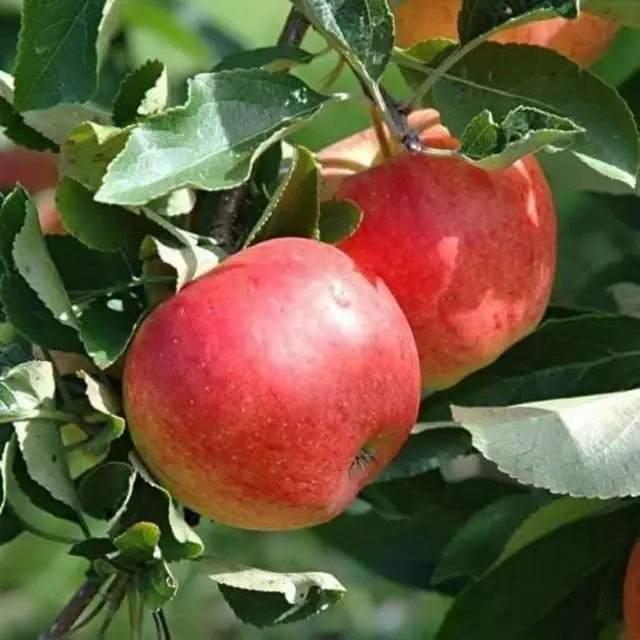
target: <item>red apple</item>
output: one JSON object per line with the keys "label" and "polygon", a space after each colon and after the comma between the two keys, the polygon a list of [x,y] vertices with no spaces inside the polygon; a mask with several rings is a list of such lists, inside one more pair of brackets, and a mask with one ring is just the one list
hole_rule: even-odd
{"label": "red apple", "polygon": [[[553,49],[582,66],[588,66],[601,57],[612,41],[620,27],[618,22],[583,13],[576,20],[557,18],[535,22],[505,30],[496,34],[490,39],[505,43],[517,43],[541,46]],[[395,19],[397,45],[407,48],[429,38],[444,38],[457,39],[457,20],[461,5],[461,0],[390,0]]]}
{"label": "red apple", "polygon": [[256,530],[287,530],[323,523],[342,512],[361,488],[399,451],[416,419],[420,392],[420,372],[416,348],[407,321],[384,283],[361,268],[337,248],[316,241],[297,238],[277,238],[239,252],[153,309],[134,337],[126,358],[123,378],[125,411],[136,448],[148,467],[176,499],[195,511],[227,525]]}
{"label": "red apple", "polygon": [[[351,200],[360,206],[365,216],[358,230],[339,246],[357,262],[381,277],[398,300],[413,330],[420,356],[424,390],[437,390],[450,387],[469,374],[489,364],[538,325],[548,303],[554,278],[556,255],[556,215],[551,193],[540,166],[532,155],[503,170],[489,171],[472,166],[461,159],[428,157],[403,152],[383,162],[369,132],[344,140],[317,155],[330,173],[328,193],[334,193],[334,198]],[[412,120],[427,127],[419,132],[433,147],[450,148],[457,144],[430,109]],[[361,153],[363,166],[369,158],[374,166],[361,172],[335,174],[342,155]]]}
{"label": "red apple", "polygon": [[16,183],[20,183],[30,194],[54,187],[58,181],[58,173],[57,156],[48,152],[39,152],[20,147],[14,146],[0,150],[0,190],[12,190]]}

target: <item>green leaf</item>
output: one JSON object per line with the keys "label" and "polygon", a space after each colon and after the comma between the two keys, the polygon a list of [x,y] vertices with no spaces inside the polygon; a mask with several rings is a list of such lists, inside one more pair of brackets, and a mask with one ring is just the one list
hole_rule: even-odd
{"label": "green leaf", "polygon": [[506,497],[489,505],[472,516],[456,533],[443,552],[441,559],[432,577],[432,582],[437,583],[461,577],[479,578],[493,563],[497,559],[516,527],[532,513],[551,500],[551,497],[543,493],[534,493]]}
{"label": "green leaf", "polygon": [[56,153],[59,149],[58,145],[30,126],[26,123],[23,116],[13,106],[13,77],[0,70],[0,126],[5,136],[17,144],[38,151],[50,150]]}
{"label": "green leaf", "polygon": [[140,117],[148,116],[160,112],[167,106],[168,94],[168,80],[166,68],[162,62],[157,60],[149,60],[142,66],[128,74],[121,84],[120,89],[113,105],[113,123],[119,127],[124,127],[137,121]]}
{"label": "green leaf", "polygon": [[474,447],[506,473],[525,484],[544,488],[556,493],[585,497],[611,498],[640,495],[640,462],[635,462],[633,453],[640,445],[640,437],[635,429],[636,417],[640,408],[640,389],[632,391],[530,403],[510,407],[474,408],[453,406],[452,411],[453,417],[471,432]]}
{"label": "green leaf", "polygon": [[15,265],[13,255],[13,245],[15,238],[24,224],[25,212],[29,201],[29,197],[26,191],[21,187],[15,187],[7,197],[2,202],[0,209],[0,257],[7,270],[11,270],[15,269]]}
{"label": "green leaf", "polygon": [[399,453],[393,460],[376,478],[374,482],[384,482],[395,479],[412,477],[439,468],[444,461],[463,455],[471,453],[472,449],[470,436],[464,429],[450,428],[424,428],[428,425],[416,425],[411,436],[406,442]]}
{"label": "green leaf", "polygon": [[458,31],[460,42],[465,44],[483,35],[528,22],[541,20],[560,16],[565,18],[572,19],[578,17],[578,8],[576,0],[528,0],[499,5],[493,0],[463,0],[462,5],[458,18]]}
{"label": "green leaf", "polygon": [[[607,574],[610,564],[592,573],[565,597],[556,604],[539,620],[530,627],[524,635],[520,636],[518,640],[538,640],[542,638],[546,640],[583,640],[587,638],[601,639],[599,633],[603,627],[595,614],[598,602],[598,591]],[[622,640],[619,636],[616,640]]]}
{"label": "green leaf", "polygon": [[82,105],[61,104],[42,111],[28,111],[23,113],[25,123],[49,139],[54,141],[57,145],[62,146],[67,140],[70,134],[78,127],[87,122],[91,122],[94,126],[106,126],[110,124],[110,114],[98,106],[89,103]]}
{"label": "green leaf", "polygon": [[312,116],[331,98],[315,92],[297,78],[286,73],[252,69],[227,71],[197,75],[189,83],[189,96],[186,104],[141,122],[133,130],[123,151],[110,165],[96,199],[102,202],[125,205],[141,205],[185,186],[214,191],[237,186],[247,179],[257,156],[273,143],[283,137]]}
{"label": "green leaf", "polygon": [[135,456],[131,455],[131,459],[140,477],[122,519],[124,523],[133,523],[141,521],[153,522],[157,524],[161,531],[160,547],[164,558],[169,562],[186,559],[195,558],[202,554],[204,547],[198,535],[188,526],[175,506],[168,492],[154,481],[144,466]]}
{"label": "green leaf", "polygon": [[96,43],[105,0],[57,0],[43,3],[39,0],[24,0],[22,10],[22,20],[18,50],[15,66],[16,85],[15,104],[20,111],[43,109],[63,103],[80,104],[91,98],[97,89],[97,58]]}
{"label": "green leaf", "polygon": [[147,229],[144,218],[120,207],[101,203],[94,201],[92,192],[70,177],[63,177],[56,190],[56,206],[65,228],[75,237],[87,246],[98,251],[117,252],[134,245],[139,245]]}
{"label": "green leaf", "polygon": [[106,369],[112,365],[123,355],[130,340],[144,312],[144,307],[141,300],[127,292],[119,292],[93,300],[82,312],[79,319],[80,323],[79,335],[87,353],[98,368]]}
{"label": "green leaf", "polygon": [[159,610],[172,600],[176,593],[178,588],[178,583],[164,560],[160,559],[156,559],[141,569],[137,576],[139,589],[146,606],[153,611]]}
{"label": "green leaf", "polygon": [[115,440],[122,436],[126,426],[125,419],[118,414],[123,413],[119,400],[107,385],[98,381],[84,372],[77,374],[83,379],[86,385],[86,392],[90,405],[105,419],[99,433],[91,438],[85,448],[88,454],[96,454],[108,446]]}
{"label": "green leaf", "polygon": [[[360,492],[359,497],[373,506],[375,510],[388,519],[429,520],[433,522],[435,518],[441,518],[443,524],[455,522],[457,528],[478,509],[483,507],[488,503],[504,497],[526,492],[524,487],[486,478],[480,478],[449,484],[438,469],[412,477],[396,479],[381,483],[370,484]],[[451,505],[455,505],[456,512],[450,513]],[[448,531],[453,534],[454,528]]]}
{"label": "green leaf", "polygon": [[500,564],[467,589],[454,601],[437,635],[437,640],[455,640],[474,637],[496,640],[513,640],[522,636],[586,579],[602,568],[615,557],[623,545],[628,544],[637,533],[638,509],[636,504],[601,517],[584,519],[566,526],[528,546],[519,553]]}
{"label": "green leaf", "polygon": [[[577,136],[569,151],[589,167],[611,179],[635,188],[640,152],[637,129],[630,110],[618,94],[595,75],[549,49],[531,46],[488,42],[480,45],[453,66],[437,83],[433,90],[434,105],[443,116],[444,123],[456,137],[460,135],[481,110],[489,110],[496,121],[503,121],[513,109],[526,107],[568,120],[586,132]],[[398,60],[406,80],[414,91],[433,70],[428,64],[423,67],[423,72],[418,71],[419,65],[408,63],[404,58]],[[523,74],[528,79],[522,83]]]}
{"label": "green leaf", "polygon": [[504,353],[498,361],[464,380],[452,389],[434,394],[423,401],[419,418],[423,422],[450,420],[452,404],[467,406],[482,406],[518,404],[567,396],[584,395],[617,390],[635,385],[640,359],[640,319],[609,314],[589,314],[546,320],[540,328]]}
{"label": "green leaf", "polygon": [[298,47],[289,45],[276,45],[246,50],[231,54],[225,57],[212,70],[218,72],[224,70],[258,68],[266,68],[271,71],[281,71],[299,64],[308,64],[314,59],[314,55],[307,51]]}
{"label": "green leaf", "polygon": [[500,498],[522,492],[521,488],[483,479],[472,479],[449,485],[437,471],[406,479],[400,479],[366,488],[361,500],[357,500],[345,513],[326,524],[313,528],[312,532],[325,543],[341,551],[384,578],[412,588],[432,590],[431,575],[444,548],[455,532],[473,513]]}
{"label": "green leaf", "polygon": [[79,523],[78,512],[63,502],[53,497],[50,492],[32,478],[28,470],[22,454],[18,450],[12,456],[13,460],[11,470],[14,481],[9,490],[12,496],[19,496],[21,494],[33,505],[40,510],[58,519],[62,519],[75,523]]}
{"label": "green leaf", "polygon": [[640,27],[640,9],[635,2],[627,0],[584,0],[581,6],[582,10],[602,17],[619,21],[626,25],[637,28]]}
{"label": "green leaf", "polygon": [[351,236],[358,229],[363,217],[363,212],[354,202],[343,200],[344,201],[328,200],[320,204],[319,232],[321,241],[332,244],[339,244]]}
{"label": "green leaf", "polygon": [[[14,427],[19,447],[31,478],[43,487],[56,499],[64,503],[76,511],[80,510],[79,500],[72,480],[58,424],[47,417],[27,420],[14,420]],[[52,364],[48,362],[33,361],[16,367],[3,377],[2,382],[3,397],[6,406],[9,397],[9,406],[18,406],[21,410],[37,408],[47,411],[55,409],[55,382]]]}
{"label": "green leaf", "polygon": [[318,572],[300,573],[278,573],[254,568],[206,564],[204,568],[209,578],[219,585],[220,591],[239,619],[243,622],[260,628],[305,620],[323,611],[340,600],[346,591],[343,585],[332,575]]}
{"label": "green leaf", "polygon": [[4,424],[15,419],[20,419],[26,415],[31,414],[37,409],[44,407],[50,409],[55,391],[55,385],[51,363],[32,360],[18,365],[3,374],[0,378],[0,416]]}
{"label": "green leaf", "polygon": [[78,494],[84,511],[95,518],[115,522],[127,507],[132,496],[137,475],[134,469],[127,463],[115,461],[108,461],[87,472],[79,483]]}
{"label": "green leaf", "polygon": [[24,223],[14,238],[12,254],[16,268],[25,280],[55,317],[62,324],[77,330],[78,325],[75,313],[56,267],[52,260],[47,248],[40,226],[37,209],[31,200],[27,200],[24,214]]}
{"label": "green leaf", "polygon": [[[74,481],[106,459],[109,453],[110,445],[96,446],[100,438],[106,438],[110,431],[109,426],[105,425],[104,429],[98,431],[97,435],[93,435],[93,429],[100,430],[100,423],[93,424],[99,420],[105,421],[101,416],[90,416],[84,416],[84,423],[81,427],[77,422],[69,422],[63,425],[60,429],[62,440],[66,451],[67,459],[71,475]],[[92,431],[88,433],[87,428],[90,424]]]}
{"label": "green leaf", "polygon": [[558,529],[592,515],[597,515],[599,511],[607,508],[610,504],[601,500],[565,497],[555,499],[549,504],[543,506],[528,517],[512,534],[495,564],[497,564],[514,555],[530,544],[551,534]]}
{"label": "green leaf", "polygon": [[158,545],[160,540],[161,534],[160,530],[156,524],[148,522],[138,522],[116,537],[113,541],[114,545],[119,553],[118,562],[123,561],[133,566],[142,562],[150,560],[159,552]]}
{"label": "green leaf", "polygon": [[577,126],[570,120],[529,107],[518,107],[509,113],[500,124],[496,123],[491,112],[485,109],[472,119],[463,132],[459,151],[478,166],[488,169],[506,168],[522,157],[535,153],[543,149],[556,150],[570,144],[578,133],[584,133],[584,129]]}
{"label": "green leaf", "polygon": [[82,348],[76,331],[58,322],[33,290],[19,274],[4,274],[0,280],[0,300],[6,316],[10,322],[18,331],[32,342],[48,349],[75,352],[81,352]]}
{"label": "green leaf", "polygon": [[212,239],[182,231],[181,236],[186,240],[186,244],[179,244],[175,238],[160,239],[150,236],[145,239],[141,248],[141,254],[143,259],[147,260],[156,255],[161,261],[174,269],[177,275],[176,292],[189,282],[203,275],[216,267],[226,255]]}
{"label": "green leaf", "polygon": [[128,255],[124,252],[108,253],[92,250],[71,235],[46,235],[45,239],[50,254],[62,279],[64,285],[79,313],[87,303],[95,298],[134,287],[132,271],[137,271],[136,256],[138,248],[134,246]]}
{"label": "green leaf", "polygon": [[70,177],[74,179],[86,188],[93,192],[98,190],[108,166],[113,160],[124,148],[131,129],[121,129],[117,127],[101,125],[91,122],[87,122],[78,126],[71,131],[65,143],[61,146],[59,168],[61,175]]}
{"label": "green leaf", "polygon": [[17,538],[24,530],[22,522],[17,517],[13,510],[8,506],[0,514],[0,545],[6,544]]}
{"label": "green leaf", "polygon": [[319,221],[320,215],[319,192],[319,167],[312,152],[302,146],[290,146],[291,153],[285,175],[262,215],[244,243],[245,247],[276,237],[291,236],[319,239]]}
{"label": "green leaf", "polygon": [[92,539],[85,540],[73,546],[69,551],[69,555],[76,557],[81,557],[90,560],[96,560],[104,557],[117,551],[117,550],[112,540],[108,538],[90,538]]}
{"label": "green leaf", "polygon": [[330,44],[342,54],[359,76],[370,84],[374,84],[379,81],[390,59],[394,38],[393,19],[387,0],[292,0],[294,5],[306,16],[314,27],[328,40]]}

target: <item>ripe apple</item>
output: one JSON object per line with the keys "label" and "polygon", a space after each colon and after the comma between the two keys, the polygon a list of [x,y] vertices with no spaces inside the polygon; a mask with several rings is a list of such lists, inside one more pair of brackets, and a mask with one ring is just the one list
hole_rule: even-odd
{"label": "ripe apple", "polygon": [[[353,259],[382,278],[400,304],[414,332],[421,361],[423,388],[430,391],[448,388],[471,373],[487,365],[537,326],[548,304],[554,277],[556,257],[556,217],[551,192],[539,164],[531,155],[502,170],[489,171],[473,166],[458,158],[438,158],[401,152],[386,160],[381,157],[371,131],[345,139],[317,154],[329,177],[322,195],[354,201],[363,210],[364,219],[357,231],[338,246]],[[424,110],[409,121],[418,127],[421,139],[434,147],[451,148],[458,145],[432,110]],[[340,171],[342,156],[352,156]],[[357,172],[358,164],[370,167]]]}
{"label": "ripe apple", "polygon": [[330,520],[345,509],[357,493],[400,449],[416,420],[420,391],[420,375],[417,351],[407,321],[384,283],[358,266],[337,247],[301,238],[279,238],[260,243],[231,257],[153,309],[133,339],[124,364],[124,407],[132,437],[142,459],[173,496],[191,509],[226,525],[255,530],[283,530],[306,527]]}
{"label": "ripe apple", "polygon": [[[620,27],[618,22],[583,13],[575,20],[555,18],[508,29],[493,36],[492,40],[505,43],[515,43],[535,45],[551,48],[582,66],[588,66],[597,60],[605,52]],[[462,0],[390,0],[395,19],[396,29],[396,43],[405,49],[423,40],[435,37],[457,39],[457,19]]]}

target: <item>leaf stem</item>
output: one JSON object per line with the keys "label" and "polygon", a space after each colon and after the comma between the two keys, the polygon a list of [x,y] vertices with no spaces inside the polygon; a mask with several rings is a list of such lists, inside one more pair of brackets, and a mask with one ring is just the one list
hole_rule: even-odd
{"label": "leaf stem", "polygon": [[[409,102],[410,108],[418,108],[427,94],[435,85],[439,80],[443,78],[450,69],[472,50],[479,45],[482,39],[475,39],[462,46],[452,53],[437,67],[433,70],[422,84],[418,88]],[[423,65],[422,70],[426,70]]]}
{"label": "leaf stem", "polygon": [[6,417],[0,416],[0,424],[5,424],[20,421],[38,420],[40,419],[51,420],[66,423],[76,421],[76,416],[72,414],[57,411],[35,410],[24,412],[24,413],[5,416]]}
{"label": "leaf stem", "polygon": [[380,148],[381,154],[385,160],[392,158],[393,154],[380,112],[380,108],[375,105],[371,105],[371,111],[374,129]]}
{"label": "leaf stem", "polygon": [[85,295],[80,296],[74,300],[74,304],[85,304],[99,298],[124,291],[132,289],[149,284],[157,284],[176,281],[174,276],[149,276],[148,277],[136,278],[129,282],[111,286],[95,290],[71,290],[70,293],[78,293],[88,291]]}
{"label": "leaf stem", "polygon": [[74,625],[93,600],[106,580],[107,579],[93,575],[85,580],[55,620],[47,632],[40,636],[39,640],[56,640],[67,637]]}

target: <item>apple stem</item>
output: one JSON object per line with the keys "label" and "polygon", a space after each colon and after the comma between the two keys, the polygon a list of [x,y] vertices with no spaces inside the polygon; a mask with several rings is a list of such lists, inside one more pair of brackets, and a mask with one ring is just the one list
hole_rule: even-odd
{"label": "apple stem", "polygon": [[374,129],[380,148],[382,156],[386,160],[390,160],[393,154],[385,128],[384,123],[381,117],[379,108],[375,105],[372,105],[371,111]]}

